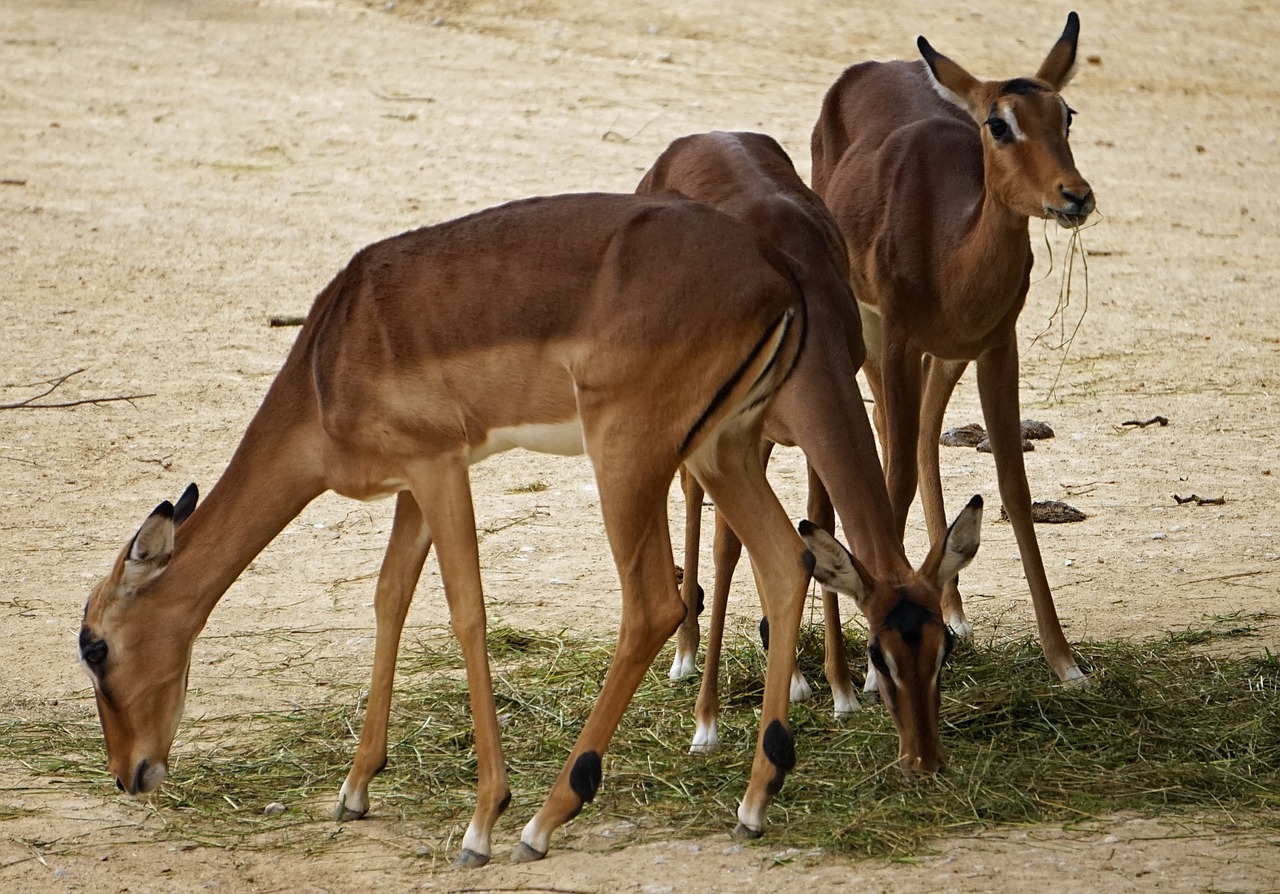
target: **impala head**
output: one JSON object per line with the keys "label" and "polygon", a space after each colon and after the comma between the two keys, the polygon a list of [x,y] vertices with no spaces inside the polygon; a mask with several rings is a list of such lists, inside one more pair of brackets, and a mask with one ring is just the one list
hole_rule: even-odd
{"label": "impala head", "polygon": [[841,544],[829,534],[806,521],[800,524],[800,533],[817,561],[813,576],[826,587],[854,598],[867,620],[869,631],[868,653],[877,674],[879,691],[899,733],[899,766],[908,778],[918,774],[931,775],[939,770],[944,759],[939,730],[940,685],[943,666],[955,639],[941,618],[940,589],[974,558],[979,545],[983,500],[976,494],[909,579],[893,581],[876,578]]}
{"label": "impala head", "polygon": [[181,601],[159,592],[166,568],[174,552],[175,530],[193,510],[199,494],[193,483],[175,505],[165,500],[152,512],[118,556],[108,576],[93,589],[86,604],[79,639],[79,656],[93,683],[97,707],[106,743],[109,767],[119,788],[133,796],[155,790],[166,777],[168,756],[184,705],[191,646],[202,624]]}
{"label": "impala head", "polygon": [[1071,12],[1064,31],[1034,76],[998,81],[979,81],[955,62],[933,49],[923,36],[917,42],[938,93],[973,116],[981,131],[987,188],[1016,214],[1057,220],[1065,228],[1082,224],[1096,206],[1092,189],[1076,168],[1068,140],[1073,111],[1058,93],[1073,76],[1079,30],[1079,16]]}

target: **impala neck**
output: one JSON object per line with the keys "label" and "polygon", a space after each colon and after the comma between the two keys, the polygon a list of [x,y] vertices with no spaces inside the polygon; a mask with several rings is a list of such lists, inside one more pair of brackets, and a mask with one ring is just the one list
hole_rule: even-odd
{"label": "impala neck", "polygon": [[1025,278],[1030,250],[1028,217],[1012,209],[990,188],[990,172],[984,172],[983,186],[970,214],[963,225],[955,261],[956,269],[951,275],[952,281],[966,283],[969,293],[986,302],[1001,296],[1019,293],[1016,287],[1018,278]]}
{"label": "impala neck", "polygon": [[160,583],[182,590],[181,598],[189,599],[201,625],[240,573],[307,504],[326,489],[321,474],[315,435],[319,430],[308,386],[290,387],[289,377],[282,370],[248,428],[222,476],[176,533],[173,557]]}

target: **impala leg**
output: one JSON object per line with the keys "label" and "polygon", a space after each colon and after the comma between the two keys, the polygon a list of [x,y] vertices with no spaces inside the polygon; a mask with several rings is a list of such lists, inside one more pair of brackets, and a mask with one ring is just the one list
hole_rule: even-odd
{"label": "impala leg", "polygon": [[679,474],[685,505],[684,571],[681,586],[681,596],[686,608],[686,615],[678,631],[675,654],[669,674],[670,681],[675,682],[694,673],[700,634],[698,609],[699,593],[698,575],[702,510],[704,491],[700,483],[682,466]]}
{"label": "impala leg", "polygon": [[665,642],[672,636],[685,614],[672,573],[672,553],[666,513],[666,495],[674,468],[667,472],[665,479],[658,473],[614,467],[604,474],[597,467],[597,479],[605,527],[621,580],[622,618],[617,647],[600,693],[566,763],[541,809],[526,825],[512,860],[520,863],[545,857],[552,832],[577,815],[584,805],[594,799],[602,778],[602,761],[605,751],[636,689]]}
{"label": "impala leg", "polygon": [[474,516],[467,466],[461,456],[444,458],[431,464],[428,474],[415,476],[412,489],[433,533],[453,631],[461,647],[467,676],[477,758],[477,804],[454,865],[460,867],[484,866],[491,854],[490,837],[494,824],[510,802],[511,795],[501,747],[486,640],[487,629]]}
{"label": "impala leg", "polygon": [[876,411],[885,415],[882,433],[886,439],[882,446],[886,484],[899,542],[904,539],[906,522],[917,484],[916,449],[918,438],[922,369],[921,354],[904,346],[885,344],[882,360],[880,389]]}
{"label": "impala leg", "polygon": [[977,374],[980,397],[997,473],[1002,502],[1014,531],[1035,611],[1039,634],[1046,660],[1063,682],[1084,680],[1062,630],[1045,572],[1031,517],[1031,502],[1021,444],[1020,413],[1018,394],[1018,360],[1015,340],[1011,338],[985,352],[978,361]]}
{"label": "impala leg", "polygon": [[[946,408],[957,383],[967,367],[967,361],[947,361],[926,354],[924,362],[924,384],[920,409],[920,430],[917,448],[917,462],[920,494],[930,542],[935,543],[945,536],[948,526],[940,476],[939,443]],[[944,584],[942,594],[943,619],[958,637],[968,637],[972,632],[972,626],[967,619],[958,587],[958,576]]]}
{"label": "impala leg", "polygon": [[741,555],[742,544],[717,508],[715,513],[714,554],[714,580],[712,606],[707,638],[703,675],[695,707],[695,734],[689,753],[711,753],[718,745],[718,717],[720,706],[718,690],[719,670],[728,598],[732,583],[733,575]]}
{"label": "impala leg", "polygon": [[341,789],[334,813],[335,821],[355,820],[365,815],[369,807],[369,783],[386,764],[389,713],[401,633],[420,573],[431,545],[430,532],[411,493],[403,491],[398,494],[391,534],[380,572],[375,593],[376,638],[372,678],[360,741],[352,767]]}
{"label": "impala leg", "polygon": [[[835,715],[839,717],[858,711],[860,706],[851,679],[845,648],[838,595],[833,591],[823,588],[821,593],[824,622],[824,672],[832,691]],[[835,516],[830,497],[811,463],[807,466],[808,478],[807,518],[829,533],[834,534]]]}
{"label": "impala leg", "polygon": [[767,806],[782,787],[786,773],[795,767],[794,741],[788,723],[789,691],[805,594],[812,569],[812,559],[766,481],[757,452],[748,445],[722,444],[721,454],[712,461],[689,464],[746,547],[771,630],[761,720],[750,782],[738,810],[737,837],[758,837],[763,831]]}

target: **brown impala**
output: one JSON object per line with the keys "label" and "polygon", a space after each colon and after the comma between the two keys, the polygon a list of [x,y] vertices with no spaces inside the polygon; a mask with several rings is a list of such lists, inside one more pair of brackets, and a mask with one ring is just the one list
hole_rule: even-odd
{"label": "brown impala", "polygon": [[[979,541],[982,500],[976,496],[949,531],[939,537],[918,571],[911,568],[896,530],[871,430],[855,376],[865,356],[856,303],[847,283],[848,268],[843,239],[821,199],[801,181],[784,149],[770,137],[751,133],[710,133],[677,139],[658,159],[637,188],[642,195],[678,191],[747,222],[792,260],[807,300],[810,329],[797,366],[765,417],[765,457],[774,443],[802,447],[809,462],[809,514],[829,531],[834,527],[833,502],[861,560],[855,561],[824,531],[807,523],[801,529],[820,564],[814,576],[853,597],[869,622],[869,653],[880,670],[879,688],[899,732],[899,763],[906,774],[934,772],[941,762],[938,721],[940,674],[952,639],[942,620],[940,588],[974,557]],[[742,544],[717,510],[713,609],[703,678],[696,709],[697,724],[692,752],[710,751],[717,745],[718,665],[727,595]],[[858,709],[845,658],[836,597],[825,590],[826,668],[838,716]],[[694,476],[684,476],[687,513],[684,595],[691,610],[694,605],[702,491]],[[687,612],[671,676],[692,667],[697,645],[696,612]]]}
{"label": "brown impala", "polygon": [[[813,186],[831,210],[847,242],[853,290],[859,302],[868,354],[865,370],[875,398],[875,418],[885,455],[885,473],[899,537],[919,479],[929,535],[938,538],[946,527],[938,465],[938,439],[947,402],[967,363],[976,360],[978,387],[997,472],[1002,503],[1012,523],[1032,597],[1045,658],[1062,681],[1083,679],[1058,620],[1031,520],[1030,497],[1021,450],[1016,323],[1027,293],[1032,262],[1028,218],[1049,218],[1071,228],[1080,225],[1094,209],[1094,193],[1075,167],[1068,141],[1072,111],[1059,93],[1072,76],[1080,21],[1071,12],[1064,31],[1034,76],[982,82],[919,38],[922,61],[867,62],[848,68],[828,92],[812,136]],[[960,634],[970,632],[955,580],[942,593],[946,622]]]}
{"label": "brown impala", "polygon": [[642,676],[686,613],[674,581],[666,509],[668,487],[683,462],[745,538],[774,630],[752,777],[738,811],[739,835],[760,834],[767,806],[796,760],[786,714],[796,638],[812,560],[766,482],[759,453],[763,414],[797,360],[807,328],[804,299],[787,261],[741,222],[677,197],[573,195],[522,201],[388,239],[361,250],[318,296],[294,345],[217,485],[197,507],[195,487],[151,513],[89,598],[80,635],[81,657],[92,678],[112,772],[120,789],[137,795],[161,784],[183,705],[193,643],[216,603],[242,570],[311,500],[326,490],[365,500],[396,494],[394,523],[375,593],[377,642],[366,724],[336,811],[339,818],[359,817],[369,808],[368,783],[386,761],[388,707],[401,628],[428,549],[436,544],[452,625],[463,651],[474,719],[478,778],[477,806],[456,863],[473,867],[489,860],[491,830],[510,799],[486,648],[486,621],[468,467],[488,455],[517,446],[557,453],[587,453],[592,460],[607,534],[621,579],[622,618],[617,651],[595,705],[544,806],[524,828],[514,860],[545,856],[552,832],[593,799],[601,780],[602,756]]}

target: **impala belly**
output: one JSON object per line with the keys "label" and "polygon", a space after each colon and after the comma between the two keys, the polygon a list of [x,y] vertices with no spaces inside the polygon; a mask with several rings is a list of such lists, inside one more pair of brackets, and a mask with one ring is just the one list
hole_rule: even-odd
{"label": "impala belly", "polygon": [[535,452],[569,456],[583,454],[585,450],[581,420],[577,417],[561,423],[543,423],[494,428],[489,431],[484,442],[468,449],[467,456],[469,464],[474,464],[494,454],[515,448],[521,448]]}

